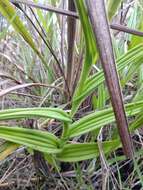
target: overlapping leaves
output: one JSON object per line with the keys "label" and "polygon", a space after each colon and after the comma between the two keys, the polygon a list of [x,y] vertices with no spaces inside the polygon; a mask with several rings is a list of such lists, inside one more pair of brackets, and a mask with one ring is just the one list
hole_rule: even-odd
{"label": "overlapping leaves", "polygon": [[59,140],[57,137],[50,133],[37,130],[31,129],[22,128],[18,127],[10,127],[0,126],[0,136],[1,138],[11,142],[13,142],[17,144],[24,145],[35,150],[36,150],[47,153],[56,153],[61,151],[59,147]]}
{"label": "overlapping leaves", "polygon": [[[79,161],[93,158],[99,155],[98,143],[87,143],[67,142],[61,146],[61,140],[54,135],[48,132],[36,130],[17,127],[12,127],[0,126],[0,138],[5,139],[7,142],[2,145],[0,151],[1,155],[0,159],[2,159],[18,147],[22,145],[44,153],[50,155],[54,155],[55,158],[61,161],[66,161],[70,162],[75,161]],[[52,118],[57,119],[67,124],[68,128],[67,135],[67,139],[87,133],[93,131],[97,134],[101,127],[106,125],[115,121],[114,114],[112,108],[103,109],[103,110],[92,113],[86,116],[71,124],[72,121],[69,115],[64,111],[57,108],[20,108],[14,109],[4,110],[0,111],[0,120],[6,120],[28,118],[40,117],[47,118]],[[96,44],[92,34],[92,32],[85,7],[84,5],[84,1],[78,0],[80,1],[75,1],[78,11],[82,25],[85,37],[86,52],[85,61],[83,66],[80,80],[72,101],[72,108],[71,115],[73,116],[80,105],[84,99],[90,95],[100,85],[104,82],[103,70],[89,77],[88,75],[92,66],[92,64],[96,62],[98,55],[96,48]],[[40,58],[44,64],[46,64],[38,49],[36,47],[33,41],[31,36],[17,15],[14,9],[8,0],[0,0],[0,11],[9,21],[13,20],[12,24],[14,27]],[[138,66],[142,63],[143,53],[143,45],[141,43],[135,47],[131,49],[124,55],[120,57],[117,61],[117,65],[118,71],[120,71],[129,65],[135,64]],[[141,113],[143,108],[143,101],[131,103],[126,105],[126,110],[127,116],[134,116]],[[107,153],[116,149],[121,145],[119,139],[115,140],[102,142],[102,145],[104,153]],[[142,122],[142,117],[139,117],[131,126],[131,131],[141,126]],[[109,1],[114,8],[109,16],[112,17],[115,13],[119,4],[121,1],[117,2],[113,0]]]}

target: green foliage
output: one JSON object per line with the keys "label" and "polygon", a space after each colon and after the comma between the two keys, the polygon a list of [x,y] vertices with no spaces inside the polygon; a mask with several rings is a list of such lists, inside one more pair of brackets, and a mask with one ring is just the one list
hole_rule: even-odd
{"label": "green foliage", "polygon": [[62,110],[63,109],[55,108],[18,108],[14,109],[2,110],[0,112],[0,120],[7,120],[18,119],[36,117],[52,118],[56,119],[66,122],[70,122],[72,121],[67,113]]}
{"label": "green foliage", "polygon": [[[74,137],[88,132],[97,130],[97,135],[101,127],[106,125],[115,121],[115,120],[114,114],[112,108],[107,108],[101,111],[97,111],[94,113],[88,115],[75,122],[70,126],[69,133],[71,137]],[[125,105],[126,107],[126,112],[127,116],[133,116],[139,113],[141,113],[143,105],[143,101],[139,101],[141,102],[136,102]]]}
{"label": "green foliage", "polygon": [[71,113],[72,117],[75,114],[81,102],[80,100],[77,100],[77,97],[84,92],[83,86],[84,88],[86,80],[88,77],[89,73],[93,63],[94,64],[95,64],[97,60],[98,56],[95,39],[93,35],[93,33],[90,22],[88,18],[87,12],[83,1],[81,0],[77,1],[76,0],[76,4],[79,14],[81,23],[84,35],[85,40],[86,50],[84,62],[81,73],[79,82],[74,94],[73,99]]}
{"label": "green foliage", "polygon": [[[34,150],[40,151],[45,154],[45,158],[51,163],[53,163],[52,159],[53,157],[56,161],[75,162],[94,158],[99,156],[99,151],[98,142],[93,142],[90,137],[83,141],[85,142],[76,141],[77,136],[80,140],[80,135],[85,135],[92,131],[94,136],[98,136],[99,130],[103,127],[105,127],[111,124],[115,125],[115,119],[113,110],[107,102],[109,98],[106,91],[104,75],[102,70],[91,73],[93,65],[98,61],[98,52],[91,25],[89,21],[84,1],[80,0],[79,1],[75,1],[81,24],[84,35],[85,51],[85,56],[83,56],[84,61],[82,66],[79,80],[73,96],[71,100],[71,110],[65,110],[60,108],[68,108],[61,103],[58,108],[49,107],[47,103],[45,108],[38,107],[26,108],[5,109],[0,111],[0,120],[2,121],[26,119],[30,118],[43,119],[53,119],[61,121],[59,128],[63,131],[61,137],[55,135],[50,132],[13,126],[9,127],[0,124],[0,138],[1,138],[7,141],[0,146],[0,152],[1,154],[0,159],[3,159],[11,153],[18,147],[23,145]],[[40,71],[40,81],[46,81],[46,77],[44,78],[47,72],[53,82],[53,85],[63,87],[64,83],[60,76],[57,80],[53,81],[53,75],[54,71],[52,72],[44,58],[41,52],[34,41],[32,36],[23,22],[17,14],[14,8],[8,0],[0,0],[0,11],[7,19],[14,28],[30,46],[35,54],[41,59],[46,68],[46,72],[42,72],[43,68]],[[127,71],[124,77],[120,78],[123,89],[127,82],[131,80],[135,75],[135,70],[139,69],[142,63],[143,55],[143,43],[138,43],[138,39],[132,38],[133,47],[122,55],[118,54],[116,62],[118,72],[124,72],[125,67]],[[132,131],[141,127],[143,120],[141,115],[143,107],[143,103],[139,91],[137,91],[135,98],[125,105],[128,118],[135,117],[135,119],[131,122],[130,129]],[[53,28],[50,28],[52,20],[52,14],[48,15],[44,15],[42,11],[37,10],[37,15],[46,33],[54,36],[52,40],[56,41],[56,31],[53,32]],[[95,111],[87,113],[76,121],[76,113],[78,113],[78,109],[84,101],[93,94],[94,110]],[[115,131],[116,140],[104,141],[102,144],[104,153],[108,154],[121,146],[117,131]],[[108,0],[108,8],[109,20],[116,14],[117,9],[122,1]],[[28,71],[28,76],[31,80],[32,64],[29,67],[29,62],[35,62],[28,49],[24,49],[23,51],[25,63],[28,56],[30,57],[26,66]],[[42,90],[36,89],[38,92],[40,91],[42,95],[42,99],[40,103],[40,107],[45,102],[46,98],[52,96],[55,92],[51,90],[45,90],[42,94]],[[140,74],[140,88],[142,81],[142,77]],[[56,21],[61,22],[57,15]],[[48,18],[48,26],[45,18]],[[59,44],[59,49],[61,48]]]}
{"label": "green foliage", "polygon": [[32,129],[29,129],[17,127],[10,127],[0,126],[0,137],[11,142],[15,142],[13,143],[24,145],[35,150],[36,150],[47,153],[56,153],[61,151],[59,148],[59,139],[52,134],[47,132],[40,131]]}
{"label": "green foliage", "polygon": [[[76,104],[78,101],[78,106],[84,101],[86,97],[87,97],[92,93],[96,90],[95,89],[103,83],[105,79],[104,76],[103,71],[100,71],[95,74],[87,78],[86,82],[84,83],[83,90],[77,96],[73,97],[73,104]],[[139,67],[142,63],[143,52],[143,48],[142,44],[140,44],[130,50],[124,55],[123,55],[116,61],[117,63],[117,70],[120,71],[126,67],[126,66],[130,66],[130,69],[132,65],[135,66],[136,68]],[[134,68],[132,71],[134,72]]]}
{"label": "green foliage", "polygon": [[13,143],[9,141],[6,141],[0,144],[0,160],[3,160],[17,149],[20,145],[18,144]]}
{"label": "green foliage", "polygon": [[[99,155],[99,151],[98,144],[96,143],[84,143],[82,144],[78,143],[76,144],[72,144],[66,145],[61,153],[57,154],[57,158],[62,161],[71,162],[75,162],[88,159],[95,158]],[[118,146],[119,148],[120,144],[118,140],[114,140],[116,141],[103,142],[102,146],[105,153],[110,153],[108,152],[115,150]]]}

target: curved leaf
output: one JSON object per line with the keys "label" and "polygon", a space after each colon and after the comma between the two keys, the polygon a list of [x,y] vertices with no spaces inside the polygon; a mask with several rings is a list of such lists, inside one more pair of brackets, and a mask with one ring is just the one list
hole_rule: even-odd
{"label": "curved leaf", "polygon": [[[72,101],[79,106],[84,100],[87,97],[92,93],[94,92],[97,87],[103,83],[105,79],[104,76],[102,69],[101,71],[100,71],[87,79],[84,85],[84,87],[80,94],[76,96],[74,96]],[[124,55],[120,57],[117,61],[117,68],[118,72],[120,71],[130,64],[134,64],[138,63],[138,67],[142,64],[143,52],[143,44],[140,44],[130,50]]]}
{"label": "curved leaf", "polygon": [[19,119],[25,118],[38,117],[48,118],[52,118],[60,120],[64,122],[71,122],[70,116],[65,112],[62,110],[58,108],[15,108],[17,109],[13,109],[1,110],[0,113],[0,120],[4,120]]}
{"label": "curved leaf", "polygon": [[[94,130],[99,130],[100,128],[101,127],[110,123],[114,122],[115,120],[114,114],[112,108],[108,108],[101,111],[97,111],[86,116],[75,122],[70,126],[69,131],[69,136],[72,137],[78,136]],[[127,116],[132,116],[137,114],[143,110],[143,101],[141,101],[139,102],[131,103],[126,105],[126,112]]]}
{"label": "curved leaf", "polygon": [[35,150],[36,150],[47,153],[56,153],[61,151],[59,147],[60,147],[60,141],[57,137],[50,133],[43,131],[33,129],[29,129],[17,127],[10,127],[0,126],[0,138],[17,144],[24,145]]}
{"label": "curved leaf", "polygon": [[[90,159],[94,158],[98,156],[99,156],[99,151],[98,144],[96,143],[86,143],[80,144],[82,143],[79,143],[75,144],[71,144],[65,145],[63,151],[61,153],[57,154],[57,159],[61,161],[68,162],[75,162]],[[119,140],[114,140],[116,141],[106,141],[102,143],[104,153],[108,153],[115,150],[117,148],[121,145]]]}
{"label": "curved leaf", "polygon": [[0,145],[0,161],[3,160],[12,153],[14,152],[12,151],[15,151],[20,145],[14,143],[8,142],[7,141],[1,144]]}

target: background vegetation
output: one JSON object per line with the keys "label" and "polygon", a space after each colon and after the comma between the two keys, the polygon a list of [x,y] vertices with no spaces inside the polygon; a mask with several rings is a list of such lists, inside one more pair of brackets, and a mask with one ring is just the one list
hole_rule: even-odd
{"label": "background vegetation", "polygon": [[0,105],[1,109],[0,114],[0,189],[79,189],[83,190],[102,189],[142,189],[143,185],[142,172],[142,128],[143,118],[142,114],[143,106],[143,67],[142,63],[143,57],[143,35],[142,31],[143,5],[143,0],[131,0],[121,1],[111,0],[105,1],[108,16],[111,28],[118,28],[118,30],[111,30],[112,42],[118,71],[123,94],[123,100],[135,151],[133,160],[129,160],[124,156],[111,103],[110,98],[105,80],[93,30],[89,18],[85,1],[61,0],[37,1],[39,0],[27,1],[18,1],[1,0],[0,3],[0,68],[0,88]]}

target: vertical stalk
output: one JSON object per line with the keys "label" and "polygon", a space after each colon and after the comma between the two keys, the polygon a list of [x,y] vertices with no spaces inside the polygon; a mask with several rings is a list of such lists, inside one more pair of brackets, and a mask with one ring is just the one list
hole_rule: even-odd
{"label": "vertical stalk", "polygon": [[133,147],[131,139],[129,132],[127,119],[125,113],[122,95],[119,79],[116,67],[114,55],[112,45],[111,37],[105,7],[104,0],[86,0],[86,3],[88,11],[89,16],[96,39],[97,44],[102,65],[104,72],[107,85],[111,99],[112,104],[120,136],[123,147],[123,150],[125,154],[128,158],[133,158]]}
{"label": "vertical stalk", "polygon": [[[76,25],[76,19],[71,17],[69,17],[67,18],[68,28],[67,38],[68,44],[68,50],[67,65],[67,71],[66,75],[67,81],[70,91],[71,95],[72,93],[72,83],[73,67],[73,62],[74,46],[75,39]],[[74,2],[74,0],[68,0],[68,9],[69,11],[73,11],[75,12],[76,10]]]}

